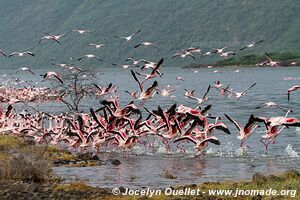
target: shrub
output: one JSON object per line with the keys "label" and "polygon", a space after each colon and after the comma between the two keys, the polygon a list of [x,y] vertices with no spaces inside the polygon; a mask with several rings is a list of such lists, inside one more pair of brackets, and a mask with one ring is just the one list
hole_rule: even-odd
{"label": "shrub", "polygon": [[52,170],[51,166],[51,162],[44,153],[41,147],[27,146],[29,147],[18,148],[11,150],[5,159],[0,159],[0,179],[11,180],[15,180],[27,182],[43,182],[50,179]]}

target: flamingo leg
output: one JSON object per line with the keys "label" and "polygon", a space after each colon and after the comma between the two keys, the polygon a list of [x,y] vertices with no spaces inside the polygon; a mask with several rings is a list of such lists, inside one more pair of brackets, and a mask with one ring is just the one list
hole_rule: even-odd
{"label": "flamingo leg", "polygon": [[168,151],[170,151],[170,146],[168,140],[164,138],[162,142],[165,146]]}
{"label": "flamingo leg", "polygon": [[260,139],[260,143],[261,142],[264,144],[265,148],[265,152],[267,155],[267,147],[268,145],[264,142],[265,140],[265,138],[261,138],[263,139]]}
{"label": "flamingo leg", "polygon": [[240,147],[244,147],[245,139],[242,139],[240,146]]}
{"label": "flamingo leg", "polygon": [[182,153],[182,152],[186,154],[186,150],[179,146],[181,143],[182,142],[179,142],[176,147],[178,149],[180,149],[180,153]]}
{"label": "flamingo leg", "polygon": [[124,148],[122,151],[122,157],[125,158],[126,158],[126,153]]}
{"label": "flamingo leg", "polygon": [[268,150],[268,145],[269,145],[271,141],[269,141],[266,145],[266,152],[265,152],[267,156]]}
{"label": "flamingo leg", "polygon": [[148,137],[148,135],[146,135],[146,139],[149,144],[149,146],[147,147],[151,148],[152,146],[152,145]]}
{"label": "flamingo leg", "polygon": [[156,140],[155,136],[152,141],[152,142],[151,146],[154,147],[155,143],[155,138]]}
{"label": "flamingo leg", "polygon": [[144,100],[142,101],[141,102],[139,105],[140,108],[142,108],[145,102]]}

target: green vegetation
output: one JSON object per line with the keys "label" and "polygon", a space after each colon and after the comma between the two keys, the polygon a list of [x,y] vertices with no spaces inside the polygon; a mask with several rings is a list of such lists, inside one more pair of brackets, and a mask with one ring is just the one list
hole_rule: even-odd
{"label": "green vegetation", "polygon": [[[221,60],[216,62],[216,65],[225,66],[232,66],[237,65],[241,66],[254,65],[261,62],[266,61],[266,57],[264,54],[262,55],[248,54],[250,55],[247,55],[239,57],[233,57],[226,60]],[[300,62],[300,52],[285,52],[283,53],[269,53],[271,57],[274,61],[287,62],[296,62],[294,61]]]}
{"label": "green vegetation", "polygon": [[52,166],[48,156],[44,153],[46,148],[33,145],[27,145],[21,138],[17,138],[13,136],[0,135],[0,145],[1,149],[0,154],[0,180],[13,180],[29,182],[44,182],[51,179]]}
{"label": "green vegetation", "polygon": [[[8,53],[15,51],[31,50],[37,55],[33,57],[13,58],[0,57],[0,65],[2,69],[16,69],[21,65],[27,65],[36,68],[49,68],[53,62],[74,62],[79,57],[85,54],[92,53],[99,55],[105,61],[80,61],[78,65],[87,65],[95,67],[111,67],[111,63],[123,63],[125,58],[129,56],[154,60],[164,57],[169,66],[180,66],[196,63],[211,63],[219,60],[219,56],[205,57],[198,57],[194,60],[190,59],[183,60],[178,58],[171,59],[173,53],[178,50],[192,46],[199,46],[205,51],[223,46],[230,45],[227,50],[237,51],[246,43],[263,39],[265,41],[253,48],[242,51],[241,56],[249,54],[261,54],[265,52],[287,52],[300,51],[300,28],[299,24],[300,18],[300,2],[296,0],[236,1],[232,0],[218,1],[202,0],[180,1],[164,0],[143,1],[131,0],[100,1],[94,0],[53,0],[49,1],[11,0],[1,2],[0,11],[1,22],[0,27],[0,48]],[[38,42],[45,32],[54,34],[65,33],[70,33],[61,38],[62,45],[48,41]],[[133,49],[134,45],[146,40],[153,41],[160,49],[143,48]],[[127,42],[113,37],[113,35],[127,36],[139,29],[143,29],[141,33],[135,37],[133,41]],[[108,44],[102,49],[96,49],[87,45],[92,42]],[[88,29],[93,32],[82,35],[74,32],[68,32],[73,29]],[[231,42],[238,42],[232,47]],[[50,58],[57,58],[54,61]]]}
{"label": "green vegetation", "polygon": [[69,191],[84,191],[94,188],[92,187],[91,187],[83,183],[79,182],[71,182],[73,183],[63,184],[58,184],[53,186],[53,190],[66,191],[66,192]]}
{"label": "green vegetation", "polygon": [[34,145],[30,144],[22,138],[14,136],[0,135],[0,180],[16,180],[28,182],[47,182],[52,181],[57,179],[52,176],[52,161],[64,161],[77,160],[77,156],[70,153],[68,151],[42,145]]}
{"label": "green vegetation", "polygon": [[[190,188],[195,190],[199,189],[206,192],[206,194],[198,196],[168,196],[164,195],[154,196],[151,199],[157,200],[170,199],[176,199],[180,200],[195,199],[210,200],[208,199],[231,200],[243,200],[266,199],[270,199],[274,200],[281,199],[299,199],[300,196],[298,190],[299,192],[300,187],[299,183],[300,179],[300,173],[294,170],[290,170],[278,176],[274,175],[270,175],[266,176],[259,174],[255,174],[252,179],[252,181],[244,181],[236,182],[232,181],[218,182],[211,182],[205,183],[198,185],[189,185],[177,187],[173,189],[181,189]],[[235,197],[231,196],[207,196],[208,190],[234,190],[238,188],[240,190],[267,190],[271,188],[273,190],[280,191],[284,189],[287,190],[296,190],[298,193],[294,193],[290,196],[283,196],[279,195],[275,196],[239,196]],[[127,200],[136,199],[149,199],[151,198],[144,198],[140,196],[135,197],[131,196],[120,196],[122,195],[114,197],[113,199]],[[108,198],[112,199],[111,197],[106,197]]]}
{"label": "green vegetation", "polygon": [[61,160],[65,161],[76,160],[77,158],[77,156],[73,154],[66,150],[62,149],[60,149],[53,147],[49,146],[51,147],[47,147],[47,152],[51,160],[56,160],[54,161]]}

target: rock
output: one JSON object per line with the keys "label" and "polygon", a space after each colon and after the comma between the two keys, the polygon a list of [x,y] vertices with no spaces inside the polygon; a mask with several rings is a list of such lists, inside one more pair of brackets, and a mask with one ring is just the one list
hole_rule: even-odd
{"label": "rock", "polygon": [[91,158],[91,160],[95,160],[96,161],[100,160],[99,156],[95,155]]}
{"label": "rock", "polygon": [[258,195],[253,197],[252,196],[251,200],[261,200],[262,198],[262,196],[260,195]]}
{"label": "rock", "polygon": [[60,163],[65,164],[69,164],[69,161],[68,160],[64,160]]}
{"label": "rock", "polygon": [[89,152],[87,153],[79,154],[77,157],[78,159],[83,160],[91,160],[91,159],[93,156],[91,152]]}
{"label": "rock", "polygon": [[71,160],[70,159],[69,164],[76,164],[78,162],[74,160]]}
{"label": "rock", "polygon": [[82,165],[86,165],[86,161],[79,161],[75,164]]}
{"label": "rock", "polygon": [[122,187],[119,187],[120,192],[123,193],[126,191],[126,188],[125,188],[121,186]]}
{"label": "rock", "polygon": [[120,160],[116,159],[115,159],[111,161],[111,164],[115,166],[117,166],[121,164]]}
{"label": "rock", "polygon": [[38,187],[33,187],[32,190],[34,192],[38,192]]}

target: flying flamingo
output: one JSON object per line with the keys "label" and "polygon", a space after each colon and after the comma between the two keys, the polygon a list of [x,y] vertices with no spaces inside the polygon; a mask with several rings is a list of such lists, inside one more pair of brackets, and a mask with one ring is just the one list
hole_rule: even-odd
{"label": "flying flamingo", "polygon": [[9,55],[9,57],[16,56],[20,56],[21,57],[26,55],[35,56],[31,51],[27,51],[23,52],[14,52]]}
{"label": "flying flamingo", "polygon": [[43,75],[40,76],[43,76],[44,79],[50,79],[51,77],[55,77],[62,85],[63,83],[63,82],[60,76],[61,75],[59,75],[55,72],[50,71],[48,72]]}
{"label": "flying flamingo", "polygon": [[260,43],[264,41],[262,40],[259,41],[250,43],[250,44],[246,46],[241,48],[240,50],[243,50],[247,48],[251,48],[255,46],[255,45]]}
{"label": "flying flamingo", "polygon": [[91,54],[86,54],[88,55],[85,55],[77,59],[77,61],[79,61],[83,59],[84,58],[91,58],[96,59],[100,61],[102,61],[102,59],[101,59],[95,55]]}
{"label": "flying flamingo", "polygon": [[72,30],[72,32],[76,32],[80,34],[88,33],[92,32],[90,30],[80,29],[74,29],[76,30]]}
{"label": "flying flamingo", "polygon": [[90,43],[89,46],[93,46],[98,49],[104,46],[107,46],[104,44],[100,44]]}
{"label": "flying flamingo", "polygon": [[145,41],[147,42],[143,42],[135,46],[134,47],[134,48],[138,48],[140,46],[151,46],[157,49],[159,48],[156,46],[151,42]]}
{"label": "flying flamingo", "polygon": [[246,95],[246,92],[252,88],[257,84],[255,83],[253,84],[247,89],[241,92],[235,92],[228,90],[226,91],[233,94],[234,94],[236,98],[240,98],[245,95]]}
{"label": "flying flamingo", "polygon": [[153,78],[156,77],[156,73],[158,72],[159,68],[163,62],[164,61],[163,57],[157,64],[155,68],[154,68],[150,74],[141,74],[137,72],[136,73],[141,76],[145,76],[146,77],[145,80],[140,84],[143,84],[148,80]]}
{"label": "flying flamingo", "polygon": [[265,53],[266,59],[267,57],[267,62],[265,64],[272,67],[277,66],[279,66],[279,62],[275,61],[273,61],[268,53]]}
{"label": "flying flamingo", "polygon": [[252,115],[251,114],[246,125],[243,127],[241,124],[230,117],[228,115],[224,114],[226,118],[234,124],[239,131],[239,134],[238,139],[242,140],[241,145],[239,146],[243,147],[245,143],[247,138],[250,137],[250,136],[255,129],[259,127],[259,125],[254,125],[256,121],[255,122],[255,117]]}
{"label": "flying flamingo", "polygon": [[178,56],[181,56],[179,57],[184,58],[188,56],[194,59],[196,58],[192,55],[192,51],[186,51],[184,52],[177,52],[174,54],[173,54],[172,58],[174,58]]}
{"label": "flying flamingo", "polygon": [[51,40],[56,42],[60,44],[61,44],[59,40],[57,39],[52,35],[48,35],[44,36],[40,39],[38,43],[41,43],[41,41],[46,40]]}
{"label": "flying flamingo", "polygon": [[288,93],[287,91],[288,97],[288,102],[290,99],[290,93],[299,89],[300,88],[300,84],[298,85],[296,85],[288,89]]}
{"label": "flying flamingo", "polygon": [[29,68],[27,67],[22,67],[18,68],[19,69],[15,72],[18,73],[20,71],[27,71],[34,75],[36,74]]}
{"label": "flying flamingo", "polygon": [[210,142],[216,145],[220,145],[221,144],[218,138],[214,136],[210,136],[205,138],[201,140],[199,140],[193,136],[189,135],[184,135],[186,136],[183,136],[178,139],[174,140],[174,143],[182,141],[189,141],[195,144],[195,148],[199,151],[201,151],[206,147],[208,146],[208,142]]}
{"label": "flying flamingo", "polygon": [[6,57],[7,57],[6,53],[2,50],[0,48],[0,54],[1,54]]}
{"label": "flying flamingo", "polygon": [[219,49],[215,49],[210,53],[215,53],[222,54],[224,50],[225,49],[229,47],[227,46]]}
{"label": "flying flamingo", "polygon": [[135,80],[138,84],[140,88],[141,92],[138,99],[143,100],[143,101],[147,100],[151,98],[156,94],[154,92],[152,95],[152,93],[156,88],[158,86],[158,82],[156,81],[154,81],[152,85],[147,89],[145,90],[143,85],[136,76],[133,70],[131,70],[131,73]]}
{"label": "flying flamingo", "polygon": [[208,94],[210,90],[211,86],[209,85],[206,92],[205,93],[202,98],[198,98],[193,96],[187,95],[185,95],[186,97],[194,100],[197,100],[197,105],[199,105],[208,100],[208,98],[206,97]]}
{"label": "flying flamingo", "polygon": [[143,30],[139,30],[134,33],[128,36],[120,36],[114,35],[114,37],[122,39],[125,39],[127,41],[131,41],[133,37],[134,36],[142,31]]}

